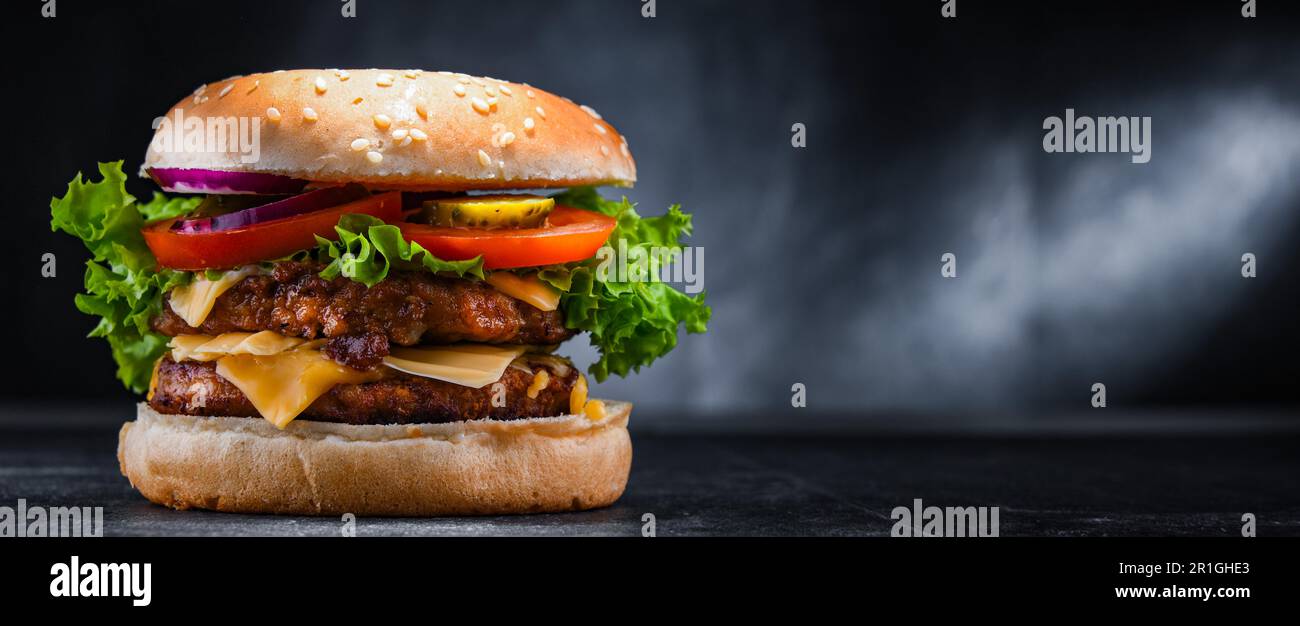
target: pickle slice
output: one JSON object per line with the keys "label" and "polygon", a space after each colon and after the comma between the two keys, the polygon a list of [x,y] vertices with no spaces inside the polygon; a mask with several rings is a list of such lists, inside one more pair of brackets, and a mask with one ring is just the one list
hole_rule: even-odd
{"label": "pickle slice", "polygon": [[466,196],[426,201],[426,212],[435,225],[444,226],[494,229],[499,228],[530,228],[542,225],[554,206],[554,199],[529,195],[483,195],[479,196]]}

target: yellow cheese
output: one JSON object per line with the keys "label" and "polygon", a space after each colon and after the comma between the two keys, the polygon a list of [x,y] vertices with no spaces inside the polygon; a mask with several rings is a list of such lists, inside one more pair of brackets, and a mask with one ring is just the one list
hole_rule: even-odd
{"label": "yellow cheese", "polygon": [[607,416],[604,403],[599,400],[590,400],[585,404],[584,411],[587,418],[592,421],[599,421]]}
{"label": "yellow cheese", "polygon": [[534,375],[532,382],[526,391],[526,395],[531,399],[535,399],[541,391],[548,386],[550,379],[550,375],[546,369],[539,369]]}
{"label": "yellow cheese", "polygon": [[199,360],[193,358],[196,349],[211,341],[213,337],[206,335],[179,335],[172,338],[168,344],[172,349],[171,354],[173,361],[180,362],[186,360]]}
{"label": "yellow cheese", "polygon": [[523,278],[511,272],[499,271],[491,273],[486,277],[485,281],[500,291],[544,311],[553,311],[557,309],[561,295],[559,291],[539,279],[534,274]]}
{"label": "yellow cheese", "polygon": [[376,380],[383,375],[378,372],[361,372],[334,362],[317,350],[292,350],[272,355],[240,354],[225,356],[217,360],[217,373],[240,389],[262,416],[278,428],[283,429],[315,400],[335,386],[341,384],[357,384]]}
{"label": "yellow cheese", "polygon": [[263,331],[256,333],[225,333],[215,337],[206,335],[182,335],[173,337],[169,344],[172,349],[172,357],[174,361],[192,360],[197,361],[211,361],[227,355],[238,354],[271,355],[297,348],[309,348],[317,346],[320,341],[310,342],[303,339],[283,336],[271,331]]}
{"label": "yellow cheese", "polygon": [[524,346],[497,346],[482,344],[464,344],[453,346],[410,348],[394,348],[388,357],[384,357],[384,364],[392,368],[409,374],[431,378],[473,388],[481,388],[499,380],[508,366],[525,351]]}
{"label": "yellow cheese", "polygon": [[587,382],[584,376],[580,372],[576,381],[570,395],[570,413],[575,415],[583,413],[587,404],[588,388]]}
{"label": "yellow cheese", "polygon": [[234,332],[232,333],[225,333],[212,338],[207,342],[193,348],[193,357],[197,360],[213,360],[224,355],[235,353],[245,341],[252,337],[252,333]]}
{"label": "yellow cheese", "polygon": [[584,414],[590,421],[600,421],[606,417],[606,408],[603,402],[599,400],[588,400],[588,385],[585,375],[579,374],[570,395],[570,413],[576,415]]}
{"label": "yellow cheese", "polygon": [[193,328],[202,324],[212,309],[217,298],[246,277],[261,272],[257,266],[248,266],[240,269],[225,272],[220,279],[213,281],[197,274],[190,284],[172,289],[169,301],[170,308]]}

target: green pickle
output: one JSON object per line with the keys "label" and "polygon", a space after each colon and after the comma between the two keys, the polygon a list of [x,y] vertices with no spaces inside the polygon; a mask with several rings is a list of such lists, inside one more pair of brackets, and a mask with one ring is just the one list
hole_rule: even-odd
{"label": "green pickle", "polygon": [[426,201],[424,205],[426,214],[434,225],[456,227],[492,229],[507,228],[529,228],[541,226],[554,207],[554,200],[540,196],[524,195],[482,195],[478,196],[464,196]]}

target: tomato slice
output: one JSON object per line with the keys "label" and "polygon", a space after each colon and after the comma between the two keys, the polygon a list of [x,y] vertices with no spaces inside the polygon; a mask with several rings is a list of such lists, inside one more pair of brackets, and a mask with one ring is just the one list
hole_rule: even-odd
{"label": "tomato slice", "polygon": [[440,259],[452,261],[470,259],[483,254],[485,269],[500,269],[538,266],[584,260],[592,257],[605,242],[616,225],[616,219],[596,212],[557,205],[548,217],[546,227],[515,229],[480,229],[432,226],[423,224],[402,223],[400,227],[406,240],[420,244]]}
{"label": "tomato slice", "polygon": [[352,213],[368,214],[393,224],[401,220],[402,199],[400,192],[389,192],[370,196],[354,202],[241,228],[205,233],[181,233],[170,230],[174,220],[167,220],[144,227],[142,234],[160,266],[180,270],[196,270],[228,268],[278,258],[316,246],[315,236],[337,239],[335,227],[342,215]]}

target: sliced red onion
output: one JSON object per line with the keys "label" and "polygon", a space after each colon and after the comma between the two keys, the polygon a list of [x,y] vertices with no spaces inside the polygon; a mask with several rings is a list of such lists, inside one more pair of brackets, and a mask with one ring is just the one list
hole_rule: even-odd
{"label": "sliced red onion", "polygon": [[347,185],[347,186],[323,188],[291,197],[283,200],[222,215],[178,220],[170,227],[173,231],[184,233],[203,233],[230,230],[290,217],[348,203],[365,197],[368,193],[365,188],[359,185]]}
{"label": "sliced red onion", "polygon": [[272,174],[222,171],[201,169],[151,168],[147,174],[166,191],[182,193],[279,195],[300,193],[308,181]]}

